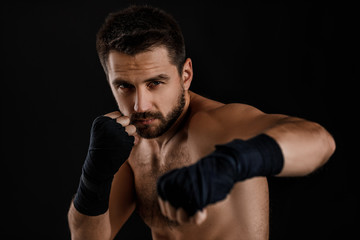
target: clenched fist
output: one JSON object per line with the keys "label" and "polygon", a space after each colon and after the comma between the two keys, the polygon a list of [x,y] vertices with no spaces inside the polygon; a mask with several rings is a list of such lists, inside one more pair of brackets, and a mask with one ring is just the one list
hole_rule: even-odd
{"label": "clenched fist", "polygon": [[134,142],[137,142],[136,130],[135,126],[131,125],[129,117],[123,116],[118,112],[113,112],[106,115],[97,117],[92,124],[89,149],[84,165],[83,165],[81,178],[78,190],[74,201],[74,205],[77,210],[83,214],[93,216],[101,214],[107,211],[111,185],[114,175],[130,155]]}

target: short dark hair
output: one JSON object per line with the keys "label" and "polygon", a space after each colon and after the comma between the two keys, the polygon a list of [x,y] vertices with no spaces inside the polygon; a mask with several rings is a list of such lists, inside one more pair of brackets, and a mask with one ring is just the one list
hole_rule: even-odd
{"label": "short dark hair", "polygon": [[165,46],[168,51],[170,62],[177,67],[181,76],[183,65],[185,61],[185,45],[183,36],[179,25],[171,15],[160,9],[149,6],[140,6],[134,5],[120,11],[109,14],[97,34],[96,43],[97,50],[102,66],[107,74],[107,62],[110,50],[115,50],[125,54],[132,55],[151,50],[154,47]]}

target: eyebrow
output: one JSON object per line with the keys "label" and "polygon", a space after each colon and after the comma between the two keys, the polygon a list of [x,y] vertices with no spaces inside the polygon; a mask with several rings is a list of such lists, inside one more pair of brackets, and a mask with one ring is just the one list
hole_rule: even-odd
{"label": "eyebrow", "polygon": [[[143,80],[142,82],[146,83],[156,81],[162,80],[163,81],[168,81],[170,80],[170,76],[166,74],[159,74],[159,75],[152,77],[148,79]],[[115,78],[112,82],[113,85],[128,84],[132,85],[130,81],[123,79],[119,78]]]}

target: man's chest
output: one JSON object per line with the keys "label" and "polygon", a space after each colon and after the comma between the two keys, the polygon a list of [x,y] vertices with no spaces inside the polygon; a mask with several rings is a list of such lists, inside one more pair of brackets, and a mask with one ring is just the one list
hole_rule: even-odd
{"label": "man's chest", "polygon": [[157,226],[165,224],[163,223],[172,224],[162,216],[158,204],[158,197],[156,189],[156,185],[158,178],[167,172],[174,169],[190,165],[198,161],[192,155],[189,147],[186,141],[173,144],[169,148],[162,151],[155,151],[151,148],[139,148],[134,152],[132,154],[129,162],[134,174],[134,179],[136,195],[137,208],[138,212],[145,222],[150,226]]}

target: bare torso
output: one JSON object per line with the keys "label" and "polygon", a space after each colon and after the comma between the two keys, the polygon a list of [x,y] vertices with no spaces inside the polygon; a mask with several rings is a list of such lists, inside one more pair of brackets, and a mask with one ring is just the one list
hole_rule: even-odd
{"label": "bare torso", "polygon": [[[196,132],[196,138],[191,131],[198,123],[193,124],[192,121],[202,121],[201,117],[193,118],[200,111],[210,111],[214,109],[221,108],[223,104],[206,99],[192,93],[192,99],[190,104],[188,116],[186,116],[180,129],[163,149],[159,149],[159,147],[150,140],[140,140],[139,144],[135,146],[128,161],[134,174],[134,179],[136,194],[136,208],[139,214],[147,225],[152,229],[153,240],[164,239],[185,240],[195,239],[200,240],[223,239],[227,240],[236,239],[268,239],[268,189],[266,178],[256,178],[237,183],[232,190],[226,199],[208,207],[208,216],[204,223],[199,226],[190,223],[180,225],[167,219],[161,214],[157,199],[156,186],[157,179],[169,170],[192,164],[196,162],[202,157],[213,151],[215,144],[220,144],[231,140],[221,136],[214,138],[206,136],[200,136]],[[246,138],[254,133],[248,131],[248,126],[244,125],[243,130],[243,137]],[[206,121],[202,123],[211,125],[204,128],[212,131],[211,121]],[[198,140],[204,137],[203,141]]]}

